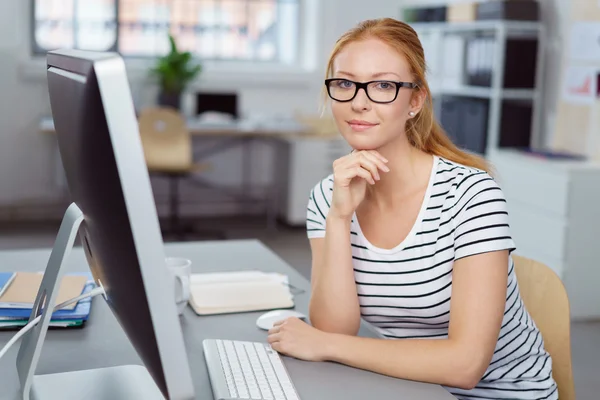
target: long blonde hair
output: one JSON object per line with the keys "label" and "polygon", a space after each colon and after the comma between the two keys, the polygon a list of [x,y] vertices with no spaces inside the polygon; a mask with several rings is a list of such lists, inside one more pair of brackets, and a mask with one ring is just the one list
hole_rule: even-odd
{"label": "long blonde hair", "polygon": [[365,20],[341,36],[335,44],[327,64],[326,77],[332,77],[334,59],[346,45],[353,42],[373,38],[381,40],[396,50],[406,58],[410,66],[414,81],[425,95],[425,103],[416,118],[407,119],[406,132],[409,143],[416,148],[430,154],[436,155],[463,165],[490,172],[490,166],[482,157],[463,151],[454,144],[436,120],[434,116],[430,90],[425,78],[426,66],[423,48],[417,34],[411,26],[403,22],[390,18]]}

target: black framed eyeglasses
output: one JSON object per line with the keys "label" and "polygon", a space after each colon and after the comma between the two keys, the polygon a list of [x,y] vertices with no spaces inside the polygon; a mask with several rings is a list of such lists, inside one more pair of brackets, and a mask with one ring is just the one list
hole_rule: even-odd
{"label": "black framed eyeglasses", "polygon": [[340,102],[348,102],[354,99],[359,89],[363,89],[370,100],[376,103],[384,104],[393,102],[397,97],[400,88],[405,87],[413,89],[418,87],[417,83],[383,80],[378,80],[366,82],[357,82],[346,79],[334,78],[324,80],[328,94],[333,100]]}

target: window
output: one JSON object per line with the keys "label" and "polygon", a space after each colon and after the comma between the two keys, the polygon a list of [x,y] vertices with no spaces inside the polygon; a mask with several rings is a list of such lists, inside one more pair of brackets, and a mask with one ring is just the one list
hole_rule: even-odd
{"label": "window", "polygon": [[65,47],[99,51],[117,51],[125,57],[150,57],[164,54],[169,49],[168,34],[173,34],[180,48],[191,52],[196,56],[203,59],[266,61],[290,64],[296,61],[298,49],[299,0],[34,0],[34,53],[44,53],[48,50]]}

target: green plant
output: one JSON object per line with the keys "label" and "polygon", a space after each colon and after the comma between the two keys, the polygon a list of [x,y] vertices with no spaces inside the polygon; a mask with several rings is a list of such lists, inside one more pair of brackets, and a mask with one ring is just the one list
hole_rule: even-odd
{"label": "green plant", "polygon": [[172,94],[179,94],[184,90],[187,84],[191,81],[201,72],[202,68],[200,64],[192,64],[193,59],[190,52],[179,52],[176,42],[173,36],[169,34],[170,52],[163,56],[158,58],[156,65],[151,69],[151,74],[157,78],[163,93]]}

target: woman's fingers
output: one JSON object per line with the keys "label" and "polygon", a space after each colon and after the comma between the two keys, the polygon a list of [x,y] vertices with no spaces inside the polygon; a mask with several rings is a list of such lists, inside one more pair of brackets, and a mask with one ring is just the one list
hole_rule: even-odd
{"label": "woman's fingers", "polygon": [[379,168],[383,171],[388,172],[389,170],[385,164],[376,156],[367,152],[359,152],[350,157],[342,163],[338,164],[338,168],[347,168],[351,169],[357,166],[361,167],[366,170],[370,171],[371,174],[374,180],[380,180]]}
{"label": "woman's fingers", "polygon": [[356,167],[349,168],[348,171],[347,179],[351,180],[355,177],[359,177],[364,179],[371,184],[375,184],[375,180],[373,177],[371,172],[359,166],[354,166]]}
{"label": "woman's fingers", "polygon": [[275,325],[270,329],[268,330],[268,334],[274,334],[279,332],[280,330],[280,326],[275,326]]}
{"label": "woman's fingers", "polygon": [[371,172],[371,173],[373,177],[377,181],[381,179],[379,173],[378,167],[374,161],[364,153],[359,154],[357,157],[356,163],[363,168]]}
{"label": "woman's fingers", "polygon": [[376,151],[375,150],[363,151],[355,151],[350,154],[339,159],[334,162],[334,177],[346,179],[348,183],[353,177],[360,177],[372,184],[381,179],[379,171],[389,172],[389,168],[386,166],[387,160]]}
{"label": "woman's fingers", "polygon": [[372,162],[381,170],[385,172],[389,172],[389,169],[386,164],[387,161],[383,161],[384,159],[380,156],[377,155],[379,154],[375,151],[368,151],[363,153],[366,158]]}
{"label": "woman's fingers", "polygon": [[337,165],[341,166],[344,165],[351,165],[357,161],[368,160],[372,162],[377,165],[377,167],[383,171],[387,172],[390,170],[387,166],[388,160],[375,150],[369,150],[367,151],[356,151],[347,156],[340,158]]}
{"label": "woman's fingers", "polygon": [[387,163],[388,161],[386,158],[381,155],[378,151],[374,150],[369,150],[365,152],[368,153],[374,156],[382,161],[382,162]]}
{"label": "woman's fingers", "polygon": [[373,162],[379,160],[384,164],[378,163],[378,165],[383,166],[389,161],[384,157],[376,150],[353,150],[350,154],[346,155],[334,160],[333,165],[334,169],[337,166],[345,164],[353,160],[358,156],[363,155],[368,155]]}
{"label": "woman's fingers", "polygon": [[341,186],[349,185],[353,178],[358,177],[362,178],[372,184],[375,184],[375,180],[372,175],[371,171],[367,170],[363,168],[359,165],[351,165],[347,166],[345,165],[338,167],[334,174],[334,182],[343,185]]}
{"label": "woman's fingers", "polygon": [[267,339],[269,343],[275,342],[280,340],[281,333],[277,332],[279,333],[273,333],[268,335]]}

